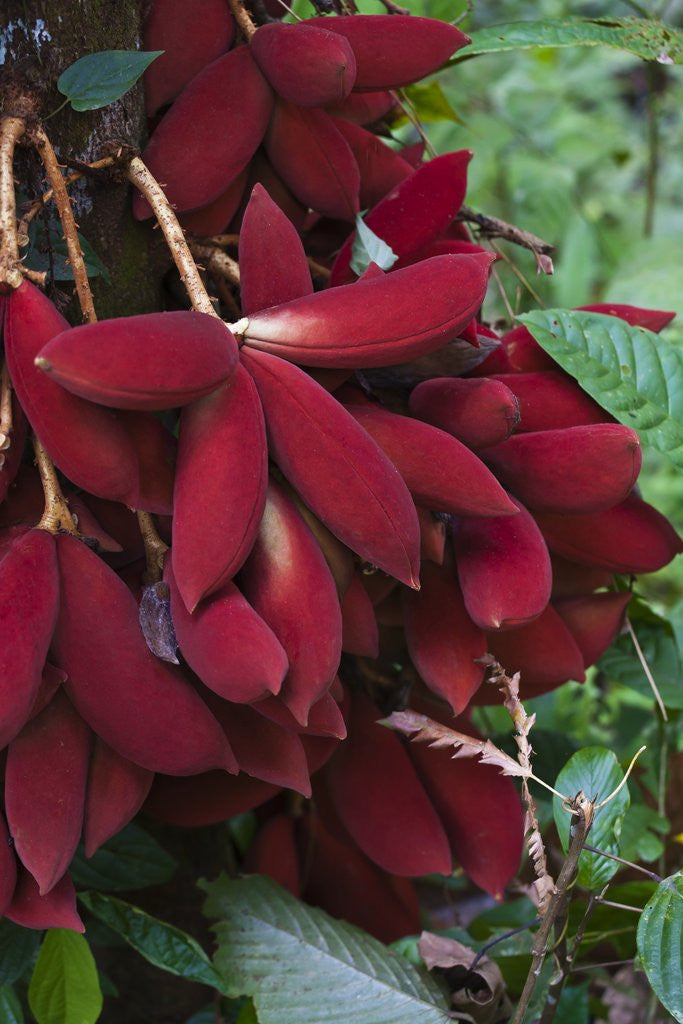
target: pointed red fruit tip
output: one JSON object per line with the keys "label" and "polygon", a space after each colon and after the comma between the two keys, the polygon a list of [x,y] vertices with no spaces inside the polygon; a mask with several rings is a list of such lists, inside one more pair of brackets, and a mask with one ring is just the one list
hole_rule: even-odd
{"label": "pointed red fruit tip", "polygon": [[48,373],[52,368],[52,364],[46,358],[39,356],[34,359],[34,365]]}

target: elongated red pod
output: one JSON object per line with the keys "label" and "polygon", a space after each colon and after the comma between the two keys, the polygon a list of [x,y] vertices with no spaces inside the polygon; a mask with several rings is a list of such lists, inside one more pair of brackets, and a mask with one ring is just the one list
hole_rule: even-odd
{"label": "elongated red pod", "polygon": [[81,495],[67,490],[66,496],[68,501],[70,510],[74,517],[81,535],[95,542],[95,549],[100,552],[120,554],[123,550],[122,545],[105,531]]}
{"label": "elongated red pod", "polygon": [[289,488],[288,493],[316,540],[322,552],[334,579],[338,595],[341,599],[347,590],[353,575],[355,562],[353,553],[321,522],[305,504],[299,495],[293,488]]}
{"label": "elongated red pod", "polygon": [[174,478],[177,455],[177,441],[171,430],[152,413],[144,411],[123,410],[120,414],[120,418],[137,456],[139,475],[139,482],[133,507],[145,511],[159,515],[171,515],[173,511]]}
{"label": "elongated red pod", "polygon": [[83,838],[86,857],[91,857],[100,846],[126,826],[140,809],[150,790],[155,774],[122,757],[100,739],[96,737],[89,769],[83,823]]}
{"label": "elongated red pod", "polygon": [[197,827],[219,823],[259,806],[280,792],[280,787],[250,777],[243,773],[232,777],[223,771],[212,771],[189,777],[174,777],[156,774],[149,796],[143,806],[143,812],[153,818],[175,825],[187,827]]}
{"label": "elongated red pod", "polygon": [[670,562],[675,556],[683,551],[683,542],[667,519],[652,506],[632,494],[623,503],[605,511],[590,515],[574,516],[549,513],[536,513],[536,520],[551,551],[578,563],[620,573],[641,573],[654,572]]}
{"label": "elongated red pod", "polygon": [[78,845],[82,829],[86,787],[92,738],[91,731],[63,693],[56,694],[48,706],[25,726],[8,747],[4,789],[7,819],[18,857],[38,883],[40,895],[48,893],[65,873]]}
{"label": "elongated red pod", "polygon": [[177,466],[175,478],[172,559],[176,582],[188,610],[193,611],[202,598],[215,592],[239,570],[253,545],[264,509],[267,480],[267,450],[265,424],[259,396],[250,374],[240,365],[232,382],[184,409],[181,415]]}
{"label": "elongated red pod", "polygon": [[11,485],[16,477],[21,465],[28,432],[28,422],[16,395],[12,395],[12,418],[13,426],[10,435],[10,446],[2,452],[4,458],[0,467],[0,502],[4,501]]}
{"label": "elongated red pod", "polygon": [[235,26],[232,16],[224,0],[203,0],[200,17],[184,0],[154,0],[147,10],[143,27],[143,49],[147,51],[164,50],[145,72],[143,80],[147,113],[150,117],[161,107],[176,97],[195,75],[229,48],[233,42]]}
{"label": "elongated red pod", "polygon": [[65,673],[59,668],[47,662],[43,667],[41,681],[39,688],[30,711],[29,720],[39,715],[50,702],[62,684],[66,681],[67,677]]}
{"label": "elongated red pod", "polygon": [[[256,183],[244,213],[239,241],[240,289],[242,313],[247,316],[264,308],[284,303],[313,293],[313,285],[306,255],[297,230],[261,184]],[[268,252],[268,258],[264,259],[264,251]],[[284,28],[292,26],[272,26]]]}
{"label": "elongated red pod", "polygon": [[481,305],[487,286],[489,260],[484,264],[473,256],[442,256],[354,285],[333,288],[265,310],[250,317],[244,336],[246,345],[303,365],[366,368],[397,364],[434,351],[455,338]]}
{"label": "elongated red pod", "polygon": [[301,736],[309,736],[332,737],[336,739],[344,739],[346,735],[346,728],[342,712],[331,693],[327,692],[311,707],[306,727],[298,723],[279,697],[272,696],[251,705],[254,711],[277,723],[281,727],[294,732]]}
{"label": "elongated red pod", "polygon": [[236,763],[220,726],[179,670],[157,659],[148,649],[139,626],[137,602],[122,580],[83,544],[72,537],[60,535],[57,540],[61,580],[61,606],[53,643],[55,657],[69,677],[65,687],[72,702],[97,735],[122,756],[146,769],[173,774],[192,775],[218,766],[236,772]]}
{"label": "elongated red pod", "polygon": [[336,118],[342,118],[350,122],[361,125],[368,125],[379,121],[395,107],[396,99],[391,91],[379,91],[371,93],[352,93],[340,102],[327,107],[327,112]]}
{"label": "elongated red pod", "polygon": [[259,148],[248,166],[248,189],[251,184],[260,183],[283,212],[299,231],[303,230],[308,216],[308,210],[296,199],[275,170],[263,151]]}
{"label": "elongated red pod", "polygon": [[354,575],[341,603],[342,623],[342,650],[346,653],[364,657],[376,658],[379,653],[379,641],[377,624],[372,603],[358,576]]}
{"label": "elongated red pod", "polygon": [[524,326],[521,325],[503,335],[502,342],[510,368],[514,372],[558,371],[558,365],[538,344],[530,333]]}
{"label": "elongated red pod", "polygon": [[582,654],[586,668],[598,661],[613,642],[623,625],[627,607],[632,595],[628,593],[604,593],[595,594],[566,599],[554,602],[554,607],[571,633]]}
{"label": "elongated red pod", "polygon": [[[467,184],[467,167],[472,155],[471,150],[461,150],[434,158],[418,168],[398,185],[364,217],[364,222],[402,258],[430,243],[442,233],[457,214],[464,200]],[[343,245],[332,268],[330,286],[336,286],[354,279],[350,266],[354,233]]]}
{"label": "elongated red pod", "polygon": [[384,143],[378,136],[351,122],[335,118],[334,123],[348,144],[357,162],[360,175],[360,204],[362,208],[372,208],[379,202],[398,184],[413,173],[413,167],[396,152]]}
{"label": "elongated red pod", "polygon": [[539,616],[549,602],[552,578],[549,554],[541,532],[529,512],[519,503],[519,515],[492,519],[461,518],[454,526],[453,541],[459,580],[468,614],[481,629],[506,629],[519,627]]}
{"label": "elongated red pod", "polygon": [[171,612],[176,638],[182,654],[190,667],[207,687],[226,700],[238,703],[249,703],[279,691],[288,669],[288,661],[284,649],[273,632],[257,614],[231,580],[227,582],[190,614],[185,606],[174,579],[171,558],[166,556],[164,579],[170,590]]}
{"label": "elongated red pod", "polygon": [[431,511],[420,506],[416,505],[420,525],[421,539],[421,558],[431,561],[438,565],[442,565],[444,561],[446,540],[446,528],[444,520],[434,515]]}
{"label": "elongated red pod", "polygon": [[265,821],[259,829],[247,853],[244,864],[244,871],[248,873],[256,873],[268,876],[287,889],[296,897],[300,897],[299,861],[294,832],[294,821],[288,814],[278,813]]}
{"label": "elongated red pod", "polygon": [[456,515],[476,516],[516,515],[517,507],[482,461],[464,445],[451,435],[419,420],[389,412],[379,405],[346,405],[348,410],[382,449],[398,470],[416,501],[427,508]]}
{"label": "elongated red pod", "polygon": [[322,107],[341,101],[350,93],[356,79],[356,63],[353,50],[347,40],[327,30],[327,21],[317,21],[316,25],[308,23],[284,24],[273,23],[262,25],[257,29],[250,41],[251,54],[262,72],[273,88],[284,100],[302,107]]}
{"label": "elongated red pod", "polygon": [[328,689],[337,671],[341,654],[341,614],[335,584],[322,553],[310,531],[281,487],[270,482],[265,510],[255,545],[242,570],[240,584],[248,601],[270,627],[282,645],[289,661],[289,669],[281,690],[282,700],[302,724],[306,724],[310,708]]}
{"label": "elongated red pod", "polygon": [[498,445],[480,451],[481,457],[493,470],[501,481],[531,509],[550,512],[583,514],[599,512],[622,502],[632,490],[640,471],[642,456],[639,438],[635,431],[621,424],[601,423],[516,435]]}
{"label": "elongated red pod", "polygon": [[468,615],[452,565],[438,566],[427,562],[422,568],[421,578],[422,586],[419,593],[405,592],[403,606],[406,638],[411,659],[420,676],[430,690],[447,701],[456,715],[462,712],[483,681],[485,668],[476,662],[486,653],[486,640],[483,632],[472,621]]}
{"label": "elongated red pod", "polygon": [[54,538],[48,532],[33,529],[15,539],[0,564],[0,749],[14,738],[28,719],[41,685],[43,668],[57,619],[60,586]]}
{"label": "elongated red pod", "polygon": [[0,916],[3,916],[10,905],[14,895],[17,879],[17,863],[4,815],[0,811]]}
{"label": "elongated red pod", "polygon": [[45,895],[40,894],[35,879],[26,869],[20,869],[13,898],[4,915],[14,923],[31,929],[65,928],[82,933],[86,930],[78,914],[75,888],[69,875],[65,874],[57,884]]}
{"label": "elongated red pod", "polygon": [[583,565],[566,559],[551,552],[551,561],[553,581],[552,592],[552,600],[567,598],[585,596],[602,587],[608,586],[613,583],[613,575],[609,570],[596,567]]}
{"label": "elongated red pod", "polygon": [[428,379],[418,384],[410,394],[409,407],[411,415],[450,434],[468,447],[475,450],[504,442],[518,425],[520,417],[518,401],[514,393],[501,381],[488,378],[454,378]]}
{"label": "elongated red pod", "polygon": [[317,814],[308,813],[297,822],[298,841],[301,861],[306,865],[304,893],[306,902],[320,907],[333,916],[348,921],[387,943],[419,930],[420,918],[416,894],[409,879],[395,879],[402,887],[397,893],[393,878],[377,868],[359,849],[342,843],[330,833]]}
{"label": "elongated red pod", "polygon": [[[523,700],[549,691],[569,680],[583,682],[585,677],[583,655],[573,636],[554,607],[549,604],[539,617],[514,631],[500,631],[487,633],[487,647],[509,675],[519,671],[521,676],[520,692]],[[494,687],[482,687],[475,698],[475,703],[497,703]]]}
{"label": "elongated red pod", "polygon": [[336,400],[297,367],[263,353],[246,353],[241,356],[255,379],[265,410],[271,452],[283,472],[318,518],[340,539],[363,558],[409,585],[417,585],[419,566],[419,524],[410,494],[398,472],[370,437]]}
{"label": "elongated red pod", "polygon": [[[420,249],[413,251],[396,262],[394,270],[424,259],[439,255],[457,254],[478,255],[487,254],[492,255],[490,251],[469,241],[469,238],[456,238],[445,237],[432,241]],[[477,323],[476,328],[480,329],[481,325]],[[495,255],[495,259],[500,258]]]}
{"label": "elongated red pod", "polygon": [[350,148],[330,117],[322,110],[299,107],[278,99],[264,141],[265,150],[275,170],[298,201],[322,215],[336,219],[353,221],[359,210],[359,196],[360,178],[357,163]]}
{"label": "elongated red pod", "polygon": [[178,218],[182,228],[186,231],[201,236],[207,236],[219,234],[225,231],[241,205],[247,182],[248,174],[246,169],[238,175],[225,191],[210,203],[198,209],[181,214]]}
{"label": "elongated red pod", "polygon": [[235,340],[228,328],[219,318],[196,312],[177,311],[150,314],[107,320],[70,329],[52,338],[40,351],[36,365],[69,391],[93,402],[117,408],[154,411],[185,405],[211,392],[231,378],[237,366],[238,352]]}
{"label": "elongated red pod", "polygon": [[432,873],[450,874],[451,860],[447,839],[440,821],[427,795],[419,782],[405,749],[395,734],[377,723],[382,714],[363,693],[353,693],[351,700],[348,737],[325,768],[325,776],[330,795],[343,825],[364,853],[384,870],[403,876],[417,876]]}
{"label": "elongated red pod", "polygon": [[31,424],[55,464],[75,484],[98,496],[135,504],[139,486],[137,456],[117,413],[71,395],[35,366],[34,360],[40,350],[51,338],[67,329],[69,325],[45,296],[27,280],[8,299],[5,320],[5,353],[13,386]]}
{"label": "elongated red pod", "polygon": [[[196,75],[173,104],[156,128],[143,153],[143,160],[157,180],[164,182],[165,195],[177,211],[192,210],[206,205],[222,194],[245,168],[262,139],[272,112],[273,95],[246,46],[240,46],[215,60]],[[134,215],[140,220],[151,216],[152,212],[146,200],[138,193],[133,200]],[[197,153],[207,153],[207,160],[197,160]]]}
{"label": "elongated red pod", "polygon": [[562,429],[587,424],[611,422],[612,418],[569,376],[558,370],[539,370],[530,372],[505,373],[489,378],[505,386],[514,394],[519,406],[519,417],[515,429],[516,433]]}
{"label": "elongated red pod", "polygon": [[[421,79],[441,67],[455,51],[469,43],[470,39],[456,27],[436,19],[393,14],[389,15],[366,15],[362,17],[340,16],[324,20],[325,28],[342,35],[351,43],[356,60],[356,77],[354,90],[394,89]],[[319,24],[318,19],[309,19],[306,24]]]}
{"label": "elongated red pod", "polygon": [[579,310],[590,311],[618,317],[624,320],[631,325],[640,326],[657,333],[669,324],[677,316],[676,312],[647,309],[626,304],[604,303],[576,307]]}

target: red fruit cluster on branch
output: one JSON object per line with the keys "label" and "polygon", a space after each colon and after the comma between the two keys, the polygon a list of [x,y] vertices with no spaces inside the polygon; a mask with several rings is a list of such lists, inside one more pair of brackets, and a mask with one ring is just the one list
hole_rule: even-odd
{"label": "red fruit cluster on branch", "polygon": [[[28,281],[4,299],[4,356],[15,394],[12,444],[0,471],[0,743],[6,748],[5,814],[15,850],[0,841],[0,912],[29,927],[80,927],[67,869],[81,835],[88,856],[139,812],[183,826],[209,824],[258,807],[261,827],[246,864],[388,940],[418,927],[413,877],[461,866],[476,884],[497,897],[519,868],[523,815],[513,784],[491,768],[406,742],[376,723],[412,682],[412,706],[449,724],[476,703],[494,700],[480,659],[488,651],[521,676],[523,698],[583,677],[621,627],[629,595],[606,589],[616,573],[653,572],[683,548],[667,521],[632,491],[641,465],[638,437],[609,417],[517,327],[468,377],[442,376],[439,360],[454,346],[473,354],[488,329],[478,321],[493,254],[467,240],[455,220],[464,198],[469,151],[452,152],[416,166],[363,126],[381,120],[396,101],[391,90],[435,70],[467,39],[451,25],[401,15],[333,17],[293,25],[265,24],[234,49],[235,27],[223,3],[206,4],[206,33],[187,37],[184,4],[155,0],[144,44],[182,57],[153,64],[146,75],[150,115],[173,102],[154,130],[145,156],[190,230],[239,230],[239,322],[228,325],[208,312],[165,312],[69,327],[48,299]],[[29,424],[61,474],[79,532],[44,529],[38,474],[22,453]],[[373,207],[364,220],[400,258],[388,274],[373,265],[356,281],[347,224],[365,201]],[[629,321],[661,329],[667,313],[609,307]],[[330,272],[326,288],[314,289],[309,253]],[[143,595],[143,574],[166,541],[170,546]],[[143,541],[132,509],[155,517]],[[286,789],[312,801],[294,814]],[[389,386],[372,386],[376,369],[388,367]],[[137,216],[152,213],[138,195]]]}

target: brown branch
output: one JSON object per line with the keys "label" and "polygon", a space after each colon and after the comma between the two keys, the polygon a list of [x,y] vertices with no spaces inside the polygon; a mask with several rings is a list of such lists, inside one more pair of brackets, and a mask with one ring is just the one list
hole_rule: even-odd
{"label": "brown branch", "polygon": [[538,270],[549,274],[553,272],[553,268],[551,256],[555,247],[532,233],[495,217],[479,213],[466,206],[462,206],[455,220],[474,224],[478,226],[482,235],[489,238],[499,237],[529,250],[535,254]]}
{"label": "brown branch", "polygon": [[411,13],[409,9],[400,6],[393,1],[395,0],[379,0],[390,14],[408,15]]}
{"label": "brown branch", "polygon": [[0,386],[0,452],[6,452],[11,444],[11,435],[13,424],[12,401],[12,387],[8,369],[5,362],[2,367]]}
{"label": "brown branch", "polygon": [[308,264],[313,277],[320,277],[327,281],[331,275],[331,270],[318,262],[311,257],[307,257]]}
{"label": "brown branch", "polygon": [[21,285],[23,279],[19,265],[16,223],[15,191],[13,169],[14,147],[25,132],[25,121],[20,117],[5,117],[0,122],[0,290],[15,289]]}
{"label": "brown branch", "polygon": [[201,243],[221,247],[239,244],[240,236],[238,233],[225,233],[212,236],[198,238]]}
{"label": "brown branch", "polygon": [[35,459],[44,493],[45,505],[43,514],[36,528],[45,530],[53,534],[63,531],[78,537],[78,531],[74,520],[60,486],[53,463],[35,433],[32,438],[35,455]]}
{"label": "brown branch", "polygon": [[36,271],[22,265],[20,269],[22,276],[41,289],[45,289],[47,285],[48,271]]}
{"label": "brown branch", "polygon": [[228,5],[233,16],[242,34],[248,43],[256,31],[257,27],[251,17],[244,4],[243,0],[228,0]]}
{"label": "brown branch", "polygon": [[136,514],[145,549],[146,565],[146,571],[142,581],[147,584],[157,583],[162,579],[165,554],[168,550],[168,546],[160,537],[151,515],[147,512],[138,510]]}
{"label": "brown branch", "polygon": [[236,285],[240,285],[240,273],[239,264],[220,248],[189,240],[188,244],[192,255],[203,262],[208,272],[214,276],[221,276]]}

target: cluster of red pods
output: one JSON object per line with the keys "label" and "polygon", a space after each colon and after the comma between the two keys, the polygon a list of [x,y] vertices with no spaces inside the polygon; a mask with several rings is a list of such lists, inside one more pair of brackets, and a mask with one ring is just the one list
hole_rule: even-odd
{"label": "cluster of red pods", "polygon": [[[486,290],[492,253],[472,243],[455,220],[465,194],[468,152],[454,152],[423,163],[396,153],[379,137],[396,88],[439,67],[466,38],[450,25],[401,15],[330,17],[292,25],[264,24],[235,47],[232,17],[216,0],[205,38],[184,31],[182,4],[156,1],[149,16],[147,46],[177,55],[147,72],[150,113],[174,100],[153,131],[145,159],[166,188],[188,231],[239,233],[239,327],[200,312],[177,310],[70,327],[45,295],[28,281],[2,300],[5,360],[13,390],[13,430],[0,473],[0,746],[3,750],[4,816],[0,821],[0,912],[26,927],[82,927],[67,869],[81,838],[88,856],[139,813],[182,826],[212,824],[257,807],[260,825],[245,866],[271,874],[310,901],[389,940],[419,927],[412,878],[461,867],[480,888],[498,896],[520,867],[524,820],[514,785],[493,768],[405,741],[376,722],[407,697],[412,707],[473,734],[471,704],[496,701],[480,659],[488,651],[510,672],[521,671],[523,699],[583,677],[621,628],[629,595],[612,588],[614,575],[654,572],[683,549],[669,522],[634,492],[641,461],[637,434],[614,421],[544,354],[523,327],[499,338],[477,319]],[[152,653],[139,623],[146,559],[134,509],[149,513],[168,546],[161,584],[154,585],[166,654]],[[79,534],[35,528],[44,506],[40,478],[24,445],[30,426],[59,470]],[[350,268],[349,223],[362,204],[372,206],[364,220],[399,258],[387,274],[372,264],[358,280]],[[656,331],[672,314],[627,307],[597,307]],[[308,257],[311,250],[330,270],[328,285],[314,291]],[[463,376],[444,376],[453,352],[469,368]]]}

